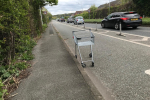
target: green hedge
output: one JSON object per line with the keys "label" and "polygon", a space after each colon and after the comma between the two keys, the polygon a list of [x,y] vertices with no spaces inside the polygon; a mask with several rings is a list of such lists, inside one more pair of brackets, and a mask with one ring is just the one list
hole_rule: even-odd
{"label": "green hedge", "polygon": [[[111,7],[110,6],[110,13],[117,12],[133,11],[137,11],[141,16],[146,15],[144,16],[150,17],[150,13],[149,10],[150,12],[150,7],[145,8],[147,7],[140,7],[132,2],[132,1],[129,2],[123,5],[119,5]],[[97,15],[92,19],[96,18],[97,19],[106,17],[109,13],[109,8],[107,7],[106,7],[102,9],[97,9],[94,13]],[[94,15],[93,14],[92,10],[90,13],[90,16]]]}
{"label": "green hedge", "polygon": [[[1,0],[0,7],[1,7],[0,12],[0,100],[3,100],[5,94],[8,87],[5,87],[5,84],[2,84],[7,78],[18,75],[22,70],[26,69],[29,65],[25,63],[25,62],[34,58],[31,51],[32,51],[32,49],[35,45],[36,44],[33,38],[35,38],[43,31],[42,29],[40,13],[39,6],[40,0]],[[49,19],[49,17],[52,17],[51,14],[47,14],[47,16],[44,16],[43,14],[44,23],[46,18]],[[44,24],[43,29],[45,29],[46,25]]]}
{"label": "green hedge", "polygon": [[[110,13],[119,12],[134,11],[138,12],[142,17],[143,15],[147,17],[150,17],[150,13],[149,10],[150,12],[150,8],[149,4],[147,8],[147,6],[145,7],[139,7],[139,5],[137,5],[132,1],[129,2],[123,5],[119,5],[111,7],[110,8]],[[101,19],[109,15],[109,8],[107,7],[104,8],[95,10],[90,12],[90,18],[92,19]],[[88,19],[89,17],[89,13],[86,11],[80,14],[75,15],[75,17],[78,16],[82,16],[86,19]],[[91,21],[93,20],[85,20],[86,23],[86,21],[91,22],[95,22],[95,20]],[[148,21],[144,21],[144,24],[148,24],[149,23]],[[94,13],[94,17],[93,15]]]}

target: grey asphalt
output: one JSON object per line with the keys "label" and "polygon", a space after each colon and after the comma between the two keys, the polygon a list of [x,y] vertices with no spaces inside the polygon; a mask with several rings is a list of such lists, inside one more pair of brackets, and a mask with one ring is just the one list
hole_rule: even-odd
{"label": "grey asphalt", "polygon": [[[90,69],[90,71],[94,74],[96,78],[102,82],[102,83],[112,95],[115,99],[116,100],[150,100],[150,75],[145,74],[145,70],[146,70],[150,69],[150,60],[149,62],[150,56],[150,48],[147,46],[141,45],[137,43],[133,43],[129,41],[125,41],[125,40],[128,36],[124,37],[118,37],[120,36],[115,35],[116,39],[105,35],[97,34],[101,32],[102,31],[96,31],[98,32],[93,31],[96,38],[95,39],[95,44],[93,49],[94,55],[95,67],[91,67],[91,63],[87,63],[87,67],[84,69]],[[68,25],[54,21],[53,22],[53,23],[56,28],[60,33],[72,51],[74,52],[74,42],[72,38],[72,31],[75,30],[80,30],[79,27],[73,26]],[[89,50],[88,52],[89,47],[84,47],[80,49],[84,59],[85,57],[85,60],[88,56]],[[114,31],[106,33],[112,34],[117,34],[115,33],[117,32]],[[123,40],[118,39],[117,38],[123,39],[121,38],[125,39]],[[134,40],[137,37],[133,37]]]}
{"label": "grey asphalt", "polygon": [[[123,29],[122,32],[130,34],[138,35],[150,37],[150,27],[139,26],[137,29],[134,29],[130,27],[128,28]],[[119,31],[114,29],[115,28],[102,28],[101,25],[102,24],[97,24],[97,28],[100,29],[108,30],[109,31],[117,31],[115,32]],[[96,28],[96,23],[85,23],[85,26],[85,27]],[[80,24],[79,27],[82,26],[83,28],[84,25],[82,24]],[[72,23],[66,23],[72,25],[74,24]]]}
{"label": "grey asphalt", "polygon": [[18,93],[17,95],[12,98],[12,100],[94,100],[94,96],[89,86],[84,79],[79,70],[76,64],[69,53],[68,52],[65,47],[61,40],[52,28],[51,24],[50,24],[45,33],[43,33],[42,37],[34,48],[33,53],[35,55],[35,59],[33,61],[32,70],[31,74],[28,78],[23,80],[16,91],[12,93],[12,95]]}

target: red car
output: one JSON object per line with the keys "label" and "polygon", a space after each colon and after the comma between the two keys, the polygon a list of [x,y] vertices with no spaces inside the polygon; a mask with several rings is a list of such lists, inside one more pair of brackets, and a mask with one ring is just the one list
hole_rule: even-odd
{"label": "red car", "polygon": [[65,20],[66,19],[62,18],[58,21],[63,22],[65,22]]}

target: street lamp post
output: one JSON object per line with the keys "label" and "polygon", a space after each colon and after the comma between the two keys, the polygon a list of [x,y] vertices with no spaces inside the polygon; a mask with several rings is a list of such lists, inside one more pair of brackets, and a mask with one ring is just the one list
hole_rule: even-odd
{"label": "street lamp post", "polygon": [[83,14],[83,7],[81,3],[82,11]]}
{"label": "street lamp post", "polygon": [[109,1],[109,15],[110,13],[110,0]]}
{"label": "street lamp post", "polygon": [[42,26],[43,24],[41,11],[41,8],[39,4],[40,13],[41,19]]}
{"label": "street lamp post", "polygon": [[[41,15],[41,10],[42,6],[41,8],[39,4],[40,15],[41,17],[41,22],[43,26],[42,14]],[[46,4],[45,2],[44,4]]]}

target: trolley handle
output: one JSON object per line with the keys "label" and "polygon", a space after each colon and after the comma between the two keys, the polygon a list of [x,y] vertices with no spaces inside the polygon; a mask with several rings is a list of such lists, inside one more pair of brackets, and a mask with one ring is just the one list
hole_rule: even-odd
{"label": "trolley handle", "polygon": [[91,37],[83,37],[81,38],[77,37],[76,36],[77,40],[81,40],[83,38],[95,38],[93,36]]}
{"label": "trolley handle", "polygon": [[77,40],[81,40],[83,38],[77,38]]}
{"label": "trolley handle", "polygon": [[[71,31],[74,32],[84,31],[88,31],[86,30],[80,30],[76,31]],[[91,29],[88,30],[91,31]]]}
{"label": "trolley handle", "polygon": [[79,30],[77,31],[71,31],[74,32],[85,31],[87,30]]}

